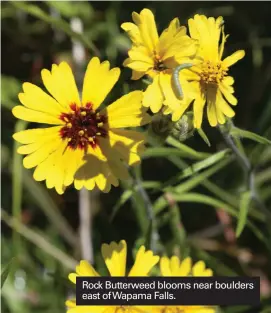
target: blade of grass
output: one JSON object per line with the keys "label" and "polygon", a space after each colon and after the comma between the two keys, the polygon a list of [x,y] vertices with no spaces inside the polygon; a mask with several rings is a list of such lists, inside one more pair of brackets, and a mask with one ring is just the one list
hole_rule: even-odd
{"label": "blade of grass", "polygon": [[191,159],[196,159],[196,160],[204,158],[202,155],[199,156],[193,153],[188,153],[187,151],[183,151],[179,149],[175,148],[161,147],[156,147],[152,148],[148,148],[142,155],[143,158],[148,159],[146,158],[157,157],[161,157],[176,156]]}
{"label": "blade of grass", "polygon": [[202,161],[197,162],[190,166],[186,168],[179,174],[172,178],[167,182],[163,185],[164,188],[169,185],[172,185],[184,178],[185,178],[189,177],[210,166],[215,164],[224,159],[224,158],[229,156],[229,150],[225,150],[217,153],[207,158]]}
{"label": "blade of grass", "polygon": [[[123,192],[121,196],[112,209],[112,212],[109,219],[111,223],[113,221],[120,208],[131,198],[133,194],[133,190],[132,189],[128,189]],[[160,189],[161,185],[161,183],[156,181],[146,181],[141,183],[142,187],[144,187],[144,189]],[[135,186],[135,190],[138,190],[138,186]]]}
{"label": "blade of grass", "polygon": [[251,202],[252,196],[250,191],[246,191],[241,195],[240,202],[240,207],[238,221],[236,231],[236,237],[238,238],[241,234],[246,224],[248,215],[249,207],[249,206]]}
{"label": "blade of grass", "polygon": [[[15,141],[13,143],[13,152],[12,175],[12,216],[20,220],[21,219],[22,197],[22,155],[18,154],[17,151],[19,143]],[[21,245],[20,240],[20,235],[15,231],[13,231],[12,236],[12,240],[13,256],[16,257],[20,254]],[[17,132],[25,130],[28,123],[24,121],[18,120],[15,125],[15,132]],[[14,262],[14,271],[16,267],[16,262]]]}
{"label": "blade of grass", "polygon": [[36,182],[32,177],[28,171],[23,170],[23,183],[26,189],[29,193],[33,200],[44,213],[50,221],[55,228],[66,241],[68,243],[75,248],[78,246],[78,240],[77,236],[72,229],[66,220],[61,214],[57,205],[50,196],[48,192],[41,184]]}
{"label": "blade of grass", "polygon": [[202,182],[202,181],[211,176],[229,164],[232,160],[233,159],[226,159],[219,162],[221,163],[216,164],[210,168],[199,174],[194,177],[194,176],[189,179],[183,183],[182,183],[175,187],[169,187],[164,190],[166,190],[175,191],[173,192],[180,193],[184,193],[190,190],[195,187]]}
{"label": "blade of grass", "polygon": [[167,143],[168,144],[174,147],[179,149],[188,155],[192,156],[195,158],[201,159],[210,156],[210,154],[202,152],[199,152],[193,149],[182,143],[170,136],[171,137],[168,137],[166,141]]}
{"label": "blade of grass", "polygon": [[14,263],[14,258],[12,258],[10,262],[5,266],[1,273],[1,289],[2,289],[5,282],[8,277],[9,274],[12,266],[13,261]]}
{"label": "blade of grass", "polygon": [[62,265],[68,269],[74,269],[77,264],[77,261],[73,259],[68,255],[50,243],[50,242],[45,236],[40,234],[32,229],[31,229],[23,224],[17,219],[10,216],[1,208],[1,218],[8,226],[38,247],[61,263]]}
{"label": "blade of grass", "polygon": [[[223,202],[223,201],[204,195],[196,193],[177,194],[171,193],[170,194],[174,201],[179,202],[183,202],[200,203],[208,205],[215,208],[216,209],[221,208],[236,218],[238,218],[238,214],[237,210],[228,204]],[[248,220],[247,222],[247,226],[252,230],[256,237],[264,243],[268,248],[270,244],[266,239],[262,233],[252,222]],[[154,208],[155,213],[157,214],[163,210],[168,204],[168,202],[165,197],[158,200],[160,200]]]}
{"label": "blade of grass", "polygon": [[259,143],[264,144],[271,145],[271,141],[266,138],[252,132],[240,129],[236,127],[233,127],[230,131],[230,133],[234,138],[235,136],[240,137],[250,139]]}

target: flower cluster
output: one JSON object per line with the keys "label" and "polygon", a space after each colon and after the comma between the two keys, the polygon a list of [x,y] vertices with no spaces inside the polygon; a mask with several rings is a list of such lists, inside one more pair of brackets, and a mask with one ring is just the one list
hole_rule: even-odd
{"label": "flower cluster", "polygon": [[[165,307],[155,306],[152,307],[148,306],[142,306],[138,307],[132,306],[121,307],[115,306],[77,306],[74,299],[66,301],[69,313],[109,313],[107,312],[114,313],[120,311],[124,313],[137,313],[141,312],[158,313],[176,313],[180,312],[185,313],[215,313],[215,307],[195,306],[180,306],[176,307],[172,306]],[[162,276],[182,277],[187,276],[196,276],[200,277],[205,276],[212,276],[213,274],[211,269],[206,268],[204,261],[198,261],[193,265],[190,256],[181,261],[177,256],[173,256],[172,258],[162,257],[160,261],[160,271]],[[125,241],[121,239],[120,243],[112,242],[109,244],[103,244],[102,247],[101,252],[107,268],[111,276],[126,276],[126,268],[127,246]],[[157,256],[150,250],[146,251],[145,247],[141,246],[137,252],[134,264],[128,273],[127,276],[132,277],[139,276],[148,276],[150,272],[159,261],[159,256]],[[89,276],[91,277],[100,276],[90,264],[83,259],[76,268],[76,273],[69,274],[70,281],[76,284],[76,276]]]}
{"label": "flower cluster", "polygon": [[105,108],[101,108],[103,101],[119,79],[121,69],[117,68],[110,69],[109,61],[101,62],[96,56],[90,60],[85,75],[81,99],[78,91],[71,68],[65,61],[58,65],[54,64],[51,71],[44,69],[41,74],[47,93],[37,86],[30,83],[23,83],[23,92],[18,95],[22,105],[14,107],[12,111],[15,117],[30,122],[53,125],[52,127],[31,129],[15,133],[13,138],[23,145],[19,147],[18,153],[26,155],[23,161],[25,168],[35,168],[33,176],[36,181],[46,181],[47,188],[54,188],[61,195],[73,182],[76,189],[86,188],[90,191],[96,186],[104,192],[108,192],[112,186],[118,186],[119,180],[129,178],[127,167],[140,162],[140,154],[144,151],[145,133],[123,128],[142,126],[150,122],[151,118],[146,111],[149,107],[154,114],[160,111],[164,114],[171,114],[172,121],[178,121],[191,105],[193,105],[193,123],[195,128],[201,127],[205,107],[207,107],[207,116],[211,126],[225,123],[227,117],[233,117],[235,113],[230,105],[237,105],[237,100],[233,94],[233,78],[228,75],[229,67],[244,56],[244,51],[238,51],[222,60],[226,37],[224,33],[224,23],[222,17],[216,18],[197,15],[188,21],[190,37],[187,33],[186,27],[180,25],[178,18],[173,19],[159,37],[153,14],[149,9],[143,9],[140,13],[132,12],[133,23],[128,22],[121,25],[132,41],[132,46],[128,53],[129,57],[124,61],[124,65],[132,70],[132,79],[137,80],[146,75],[151,81],[145,92],[139,91],[130,92]]}
{"label": "flower cluster", "polygon": [[[191,104],[193,105],[194,119],[194,128],[201,128],[205,105],[207,105],[207,116],[211,126],[225,123],[225,117],[233,117],[235,113],[229,105],[237,105],[237,99],[233,96],[234,90],[232,86],[235,79],[228,75],[229,67],[245,56],[244,50],[240,50],[222,60],[226,38],[224,31],[224,22],[222,17],[215,18],[202,15],[196,15],[188,21],[190,38],[187,34],[186,27],[180,25],[177,18],[172,21],[159,38],[152,11],[145,9],[138,14],[133,12],[132,16],[134,23],[125,23],[121,26],[128,34],[132,42],[132,48],[128,51],[129,58],[124,61],[124,65],[132,70],[132,79],[139,79],[145,74],[153,81],[147,88],[143,97],[143,105],[150,108],[154,114],[162,108],[164,114],[172,114],[172,120],[177,122]],[[180,71],[174,70],[183,65],[184,69]],[[181,87],[182,91],[177,90]]]}

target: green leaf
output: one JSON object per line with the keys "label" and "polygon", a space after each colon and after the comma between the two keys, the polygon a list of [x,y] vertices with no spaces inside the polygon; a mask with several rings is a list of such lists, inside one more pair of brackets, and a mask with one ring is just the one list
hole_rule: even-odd
{"label": "green leaf", "polygon": [[[228,204],[222,201],[209,196],[203,195],[198,193],[194,193],[178,194],[171,193],[171,196],[175,202],[183,202],[200,203],[212,206],[216,209],[222,208],[231,215],[237,218],[238,218],[238,214],[235,208],[234,208]],[[262,233],[251,221],[247,220],[247,225],[253,232],[258,239],[265,243],[265,244],[268,248],[271,245]],[[163,197],[162,197],[155,203],[154,210],[155,214],[157,214],[163,210],[164,208],[168,206],[168,204],[167,200]]]}
{"label": "green leaf", "polygon": [[93,8],[92,7],[89,2],[77,1],[75,6],[75,3],[70,1],[46,1],[47,5],[53,8],[59,12],[59,13],[65,17],[71,18],[74,17],[78,17],[89,20],[93,18],[94,14]]}
{"label": "green leaf", "polygon": [[201,155],[197,155],[189,153],[187,153],[187,151],[180,150],[175,148],[160,147],[157,147],[153,148],[149,148],[144,152],[142,156],[143,158],[158,157],[168,157],[169,155],[172,156],[177,156],[190,159],[194,159],[199,160],[197,159],[201,159],[204,157]]}
{"label": "green leaf", "polygon": [[[212,206],[216,208],[223,208],[225,211],[234,216],[237,217],[237,213],[236,211],[233,207],[226,203],[220,200],[214,198],[210,196],[203,195],[198,193],[188,193],[182,194],[170,193],[170,195],[174,201],[183,202],[189,202],[200,203]],[[163,210],[168,204],[167,200],[163,197],[160,201],[160,202],[155,203],[154,208],[155,213],[157,214]]]}
{"label": "green leaf", "polygon": [[210,154],[202,152],[199,152],[195,150],[180,142],[172,137],[168,137],[167,139],[167,143],[172,146],[179,149],[188,155],[195,157],[193,158],[202,159],[207,157],[211,155]]}
{"label": "green leaf", "polygon": [[2,289],[5,282],[8,276],[10,271],[15,258],[12,258],[10,262],[6,265],[2,271],[1,276],[1,289]]}
{"label": "green leaf", "polygon": [[199,128],[198,130],[197,128],[197,131],[200,136],[210,148],[211,145],[210,142],[207,136],[203,130],[204,129]]}
{"label": "green leaf", "polygon": [[[13,6],[26,12],[31,15],[36,17],[53,26],[63,31],[64,32],[73,39],[76,40],[80,41],[85,47],[91,50],[98,56],[100,55],[99,51],[98,50],[92,42],[83,34],[75,32],[71,29],[70,24],[65,21],[59,18],[56,18],[49,15],[39,7],[25,2],[10,2]],[[75,5],[73,2],[73,6]]]}
{"label": "green leaf", "polygon": [[266,138],[249,131],[243,130],[236,127],[232,127],[234,128],[231,128],[230,133],[233,137],[238,136],[236,137],[241,137],[245,138],[250,139],[259,143],[264,144],[271,145],[271,141]]}
{"label": "green leaf", "polygon": [[174,184],[184,178],[190,177],[191,176],[206,168],[211,166],[225,158],[229,156],[229,151],[231,151],[227,149],[222,151],[221,151],[209,157],[202,161],[200,161],[188,167],[182,171],[182,172],[165,183],[163,187]]}
{"label": "green leaf", "polygon": [[146,234],[145,238],[145,242],[144,244],[147,250],[150,249],[152,249],[152,243],[153,237],[152,239],[153,233],[153,221],[151,220],[150,219]]}
{"label": "green leaf", "polygon": [[248,215],[249,206],[251,202],[251,193],[250,191],[246,191],[241,195],[240,204],[240,209],[239,214],[237,227],[236,231],[236,235],[238,238],[241,234],[246,224],[247,219]]}
{"label": "green leaf", "polygon": [[32,229],[25,225],[18,219],[10,216],[1,208],[1,219],[10,227],[36,246],[39,250],[40,249],[53,258],[58,261],[64,266],[69,269],[74,269],[77,263],[76,260],[71,257],[55,245],[51,243],[51,240],[46,236],[44,232],[39,232]]}
{"label": "green leaf", "polygon": [[211,176],[229,164],[232,160],[230,159],[224,159],[210,168],[203,172],[199,174],[192,177],[183,183],[182,183],[175,187],[170,187],[166,188],[166,190],[171,191],[173,191],[177,193],[183,193],[188,191],[195,187],[207,178]]}
{"label": "green leaf", "polygon": [[112,212],[109,219],[110,221],[111,222],[112,222],[120,208],[130,199],[133,194],[133,191],[131,190],[127,190],[123,192],[123,193],[117,202],[114,206],[112,210]]}
{"label": "green leaf", "polygon": [[14,106],[18,104],[18,94],[21,90],[21,85],[20,81],[12,77],[1,75],[1,100],[4,107],[8,109],[12,109]]}
{"label": "green leaf", "polygon": [[[109,219],[110,221],[111,222],[112,222],[119,210],[133,195],[134,190],[130,189],[129,190],[125,190],[121,196],[112,209],[112,212]],[[146,189],[160,189],[161,187],[161,183],[156,181],[145,181],[143,182],[142,183],[142,187],[144,187]],[[135,190],[138,190],[137,186],[136,188],[135,186]]]}

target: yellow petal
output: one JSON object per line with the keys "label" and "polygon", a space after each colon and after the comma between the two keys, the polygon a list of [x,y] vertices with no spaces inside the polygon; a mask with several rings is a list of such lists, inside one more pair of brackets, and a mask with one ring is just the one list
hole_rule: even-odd
{"label": "yellow petal", "polygon": [[152,53],[155,49],[159,39],[158,40],[158,35],[156,26],[153,13],[148,9],[143,9],[139,14],[135,12],[132,13],[132,16],[133,20],[138,27],[142,40],[144,44],[149,50]]}
{"label": "yellow petal", "polygon": [[46,177],[46,184],[47,188],[55,188],[56,190],[59,194],[63,194],[65,190],[66,187],[64,185],[65,170],[69,165],[69,161],[66,156],[67,156],[65,152],[67,151],[67,142],[62,141],[61,144],[58,149],[51,153],[48,157],[44,162],[48,163]]}
{"label": "yellow petal", "polygon": [[222,62],[223,66],[228,68],[229,67],[236,63],[237,62],[245,56],[245,51],[243,50],[239,50],[235,52],[231,55],[225,58]]}
{"label": "yellow petal", "polygon": [[160,262],[160,271],[163,277],[164,276],[172,276],[172,273],[170,267],[170,262],[168,257],[161,257]]}
{"label": "yellow petal", "polygon": [[186,27],[182,26],[183,27],[180,27],[180,23],[178,18],[174,18],[170,23],[168,27],[162,33],[159,39],[158,47],[157,49],[160,57],[164,59],[164,55],[174,41],[174,40],[178,33],[180,35],[185,35],[186,33]]}
{"label": "yellow petal", "polygon": [[82,162],[75,173],[74,178],[74,184],[76,189],[79,190],[85,186],[88,190],[92,190],[95,186],[95,182],[94,178],[99,175],[99,174],[101,170],[101,163],[102,161],[98,159],[95,155],[90,154],[86,154]]}
{"label": "yellow petal", "polygon": [[204,95],[202,95],[200,94],[195,100],[193,105],[194,119],[194,127],[197,128],[201,128],[202,120],[203,116],[203,112],[206,101]]}
{"label": "yellow petal", "polygon": [[[130,177],[128,170],[126,166],[122,161],[123,158],[121,154],[118,150],[115,143],[111,140],[105,139],[104,138],[100,140],[100,144],[101,150],[102,150],[104,155],[106,155],[109,168],[112,173],[112,178],[114,177],[116,181],[111,183],[115,185],[117,184],[118,186],[118,179],[125,180],[129,179]],[[117,144],[122,145],[119,141]],[[130,150],[129,152],[127,151],[130,155]],[[110,136],[112,135],[111,133]]]}
{"label": "yellow petal", "polygon": [[68,186],[73,183],[75,174],[79,167],[83,158],[84,152],[84,151],[79,149],[73,150],[68,148],[65,153],[65,157],[67,161],[67,165],[65,169],[64,170],[64,177],[63,184],[66,186]]}
{"label": "yellow petal", "polygon": [[153,68],[153,64],[148,61],[148,62],[140,60],[135,60],[135,61],[130,58],[128,59],[126,59],[123,65],[126,67],[128,67],[133,70],[138,72],[142,72],[146,73],[147,72],[151,69]]}
{"label": "yellow petal", "polygon": [[57,134],[53,133],[51,136],[47,136],[41,137],[40,138],[38,141],[25,145],[19,147],[17,151],[20,154],[30,154],[41,148],[45,143],[50,141],[55,140],[55,138]]}
{"label": "yellow petal", "polygon": [[110,128],[134,127],[146,124],[150,122],[150,116],[146,113],[146,109],[142,107],[142,102],[143,92],[139,91],[133,91],[128,94],[123,96],[110,105],[100,113],[102,114],[106,114],[108,118],[108,123]]}
{"label": "yellow petal", "polygon": [[212,88],[207,88],[207,115],[210,125],[214,127],[215,126],[217,125],[217,114],[216,110],[217,100],[217,90]]}
{"label": "yellow petal", "polygon": [[192,261],[190,257],[185,258],[182,262],[179,268],[179,273],[178,271],[179,276],[188,276],[190,274],[192,266]]}
{"label": "yellow petal", "polygon": [[180,264],[180,261],[178,257],[176,256],[172,256],[170,260],[170,269],[171,267],[172,276],[178,276],[178,272]]}
{"label": "yellow petal", "polygon": [[96,277],[100,276],[88,261],[85,260],[81,260],[79,265],[76,267],[76,271],[79,276],[85,276]]}
{"label": "yellow petal", "polygon": [[42,147],[31,154],[27,156],[23,159],[23,164],[25,168],[31,168],[36,166],[47,158],[55,151],[61,147],[62,143],[62,142],[61,138],[57,138],[56,136],[55,140],[49,141],[45,143]]}
{"label": "yellow petal", "polygon": [[[33,175],[34,179],[37,181],[42,181],[48,178],[50,188],[53,188],[55,183],[54,175],[56,174],[55,172],[55,168],[57,159],[56,159],[58,155],[62,153],[64,147],[65,148],[61,142],[57,150],[56,148],[52,153],[51,153],[43,160],[38,163]],[[58,180],[61,177],[57,177]],[[40,148],[44,149],[43,147]]]}
{"label": "yellow petal", "polygon": [[212,276],[213,276],[213,271],[210,269],[205,269],[205,270],[202,274],[202,276],[207,276],[205,277],[209,276],[207,277]]}
{"label": "yellow petal", "polygon": [[18,97],[21,103],[28,108],[33,110],[42,112],[47,113],[53,116],[58,116],[65,111],[66,111],[65,107],[61,106],[57,101],[47,94],[40,88],[30,83],[24,83],[23,86],[24,93],[20,93]]}
{"label": "yellow petal", "polygon": [[12,110],[13,115],[18,118],[26,121],[40,123],[50,124],[59,125],[64,124],[64,122],[60,120],[59,116],[55,116],[50,114],[35,110],[29,109],[23,106],[15,106]]}
{"label": "yellow petal", "polygon": [[105,261],[107,267],[112,277],[113,276],[125,276],[126,268],[127,246],[125,241],[121,240],[118,244],[116,242],[112,242],[108,245],[109,244],[103,244],[102,247],[102,255]]}
{"label": "yellow petal", "polygon": [[141,78],[145,75],[145,72],[132,71],[132,75],[131,80],[137,80]]}
{"label": "yellow petal", "polygon": [[135,262],[131,270],[130,271],[128,276],[147,276],[151,269],[157,264],[159,260],[159,256],[154,256],[152,251],[145,251],[145,247],[141,246],[138,251],[136,257]]}
{"label": "yellow petal", "polygon": [[69,65],[65,62],[61,62],[59,65],[53,64],[51,72],[45,69],[41,73],[43,82],[46,88],[57,101],[62,105],[68,107],[73,103],[74,103],[80,106],[80,100],[79,95],[74,78],[72,71]]}
{"label": "yellow petal", "polygon": [[153,57],[149,54],[147,49],[143,46],[139,46],[141,47],[136,47],[129,50],[128,53],[129,57],[131,61],[137,61],[147,63],[151,66],[150,67],[151,69],[154,65],[154,61]]}
{"label": "yellow petal", "polygon": [[75,284],[76,284],[76,277],[77,277],[79,276],[75,273],[70,273],[68,276],[69,280]]}
{"label": "yellow petal", "polygon": [[43,128],[26,130],[18,132],[14,134],[13,133],[13,138],[17,141],[23,144],[26,144],[35,143],[36,141],[43,140],[42,138],[46,138],[47,137],[51,138],[52,135],[58,135],[59,131],[62,128],[58,126],[54,126],[56,127]]}
{"label": "yellow petal", "polygon": [[159,75],[155,76],[151,85],[149,85],[144,93],[142,105],[146,107],[150,107],[150,108],[153,113],[157,113],[162,107],[164,99],[163,95],[162,90],[159,83]]}
{"label": "yellow petal", "polygon": [[199,44],[199,55],[208,60],[212,60],[216,62],[220,60],[219,49],[219,44],[221,33],[221,27],[222,17],[218,17],[216,20],[212,17],[208,18],[205,16],[196,14],[193,19],[189,19],[189,28],[190,34],[192,38],[198,40]]}
{"label": "yellow petal", "polygon": [[101,171],[95,178],[95,182],[97,186],[100,190],[104,192],[107,192],[111,189],[108,189],[108,183],[107,179],[110,174],[109,172],[109,168],[107,164],[103,163],[101,163]]}
{"label": "yellow petal", "polygon": [[217,116],[215,104],[211,102],[207,102],[207,114],[208,120],[211,126],[214,127],[217,125]]}
{"label": "yellow petal", "polygon": [[128,22],[121,24],[121,28],[125,31],[130,38],[132,42],[136,45],[138,45],[142,44],[142,41],[140,33],[138,28],[135,24]]}
{"label": "yellow petal", "polygon": [[205,268],[205,263],[203,261],[199,261],[196,263],[195,264],[192,269],[192,272],[193,276],[202,276],[203,272],[204,274]]}
{"label": "yellow petal", "polygon": [[175,39],[175,40],[164,54],[163,56],[163,60],[165,60],[170,57],[174,56],[175,60],[180,64],[180,63],[184,63],[196,54],[198,45],[197,42],[186,35],[178,36],[178,40]]}
{"label": "yellow petal", "polygon": [[216,108],[216,112],[217,118],[219,124],[224,124],[226,121],[225,116],[217,104]]}
{"label": "yellow petal", "polygon": [[220,90],[226,99],[230,104],[235,106],[236,104],[237,106],[237,102],[238,102],[234,95],[233,96],[232,92],[230,92],[234,90],[229,86],[222,84],[220,84],[219,87]]}
{"label": "yellow petal", "polygon": [[76,189],[79,190],[84,187],[89,190],[92,190],[96,184],[99,189],[104,192],[108,192],[110,189],[111,183],[115,181],[113,177],[107,162],[106,158],[98,146],[96,146],[95,149],[89,148],[88,153],[84,156],[84,160],[79,166],[78,170],[74,173],[74,184]]}
{"label": "yellow petal", "polygon": [[218,91],[217,94],[217,104],[218,108],[222,111],[222,113],[229,117],[233,117],[235,114],[235,112],[233,110],[225,100],[222,95],[220,91]]}
{"label": "yellow petal", "polygon": [[114,130],[109,131],[109,138],[112,151],[111,154],[113,154],[115,149],[118,152],[122,160],[124,160],[128,165],[132,165],[136,164],[140,162],[140,157],[139,155],[143,153],[144,149],[144,143],[145,135],[142,133],[130,130],[112,129]]}
{"label": "yellow petal", "polygon": [[233,77],[229,76],[228,76],[224,77],[224,78],[222,82],[224,84],[229,86],[233,85],[234,81]]}
{"label": "yellow petal", "polygon": [[93,57],[89,63],[86,72],[84,80],[82,96],[82,105],[85,105],[90,102],[93,106],[94,110],[98,108],[104,100],[115,84],[119,78],[120,72],[120,68],[114,68],[109,71],[110,65],[108,61],[100,63],[100,61],[97,57]]}

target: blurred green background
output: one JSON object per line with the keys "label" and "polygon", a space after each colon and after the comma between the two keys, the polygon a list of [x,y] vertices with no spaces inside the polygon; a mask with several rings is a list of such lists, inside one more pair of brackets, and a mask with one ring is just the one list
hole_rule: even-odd
{"label": "blurred green background", "polygon": [[[229,35],[224,57],[239,49],[245,49],[247,56],[230,70],[235,80],[236,95],[239,100],[234,121],[235,125],[271,139],[271,51],[270,2],[157,2],[149,1],[83,2],[49,1],[9,2],[1,2],[2,42],[2,68],[1,77],[2,129],[1,155],[2,167],[2,250],[2,270],[11,260],[10,271],[1,294],[3,313],[51,313],[65,312],[64,300],[74,292],[73,285],[67,281],[67,274],[81,257],[78,229],[80,225],[78,192],[70,186],[62,197],[54,191],[46,189],[45,184],[33,181],[31,170],[22,169],[22,158],[16,152],[16,146],[12,138],[13,132],[25,126],[17,122],[11,112],[12,107],[19,103],[17,95],[21,90],[21,85],[25,80],[41,86],[40,70],[44,68],[50,69],[52,64],[65,60],[74,65],[72,51],[73,41],[77,40],[84,45],[86,56],[84,67],[97,50],[102,60],[108,59],[112,65],[121,67],[122,71],[120,80],[107,100],[107,104],[130,90],[146,88],[141,81],[130,81],[131,71],[121,66],[126,56],[131,43],[120,27],[122,22],[131,21],[131,12],[149,8],[155,13],[159,33],[165,28],[174,17],[179,17],[182,25],[187,25],[187,19],[198,13],[216,17],[222,15],[225,20],[225,31]],[[236,240],[235,232],[240,203],[240,195],[244,189],[243,171],[239,164],[228,155],[195,174],[172,184],[174,196],[172,201],[170,193],[161,189],[161,185],[182,172],[187,166],[200,161],[224,149],[225,145],[218,130],[210,127],[205,123],[203,127],[211,143],[211,148],[196,134],[181,145],[160,150],[149,148],[143,158],[142,167],[131,170],[132,179],[107,194],[93,192],[90,196],[92,215],[91,229],[95,266],[101,273],[107,274],[100,252],[101,243],[124,239],[128,242],[128,268],[132,263],[133,255],[137,248],[148,241],[150,226],[146,209],[148,202],[140,190],[142,186],[149,197],[154,213],[155,234],[159,234],[155,250],[161,254],[185,256],[190,254],[195,261],[202,259],[219,275],[252,275],[261,277],[262,306],[255,308],[240,307],[220,309],[224,312],[271,312],[268,302],[271,294],[271,239],[268,234],[271,226],[257,206],[251,206],[243,233]],[[256,186],[262,200],[270,212],[271,198],[271,147],[245,139],[241,143],[255,169]],[[80,19],[84,28],[83,34],[79,35],[71,31],[70,24],[75,17]]]}

